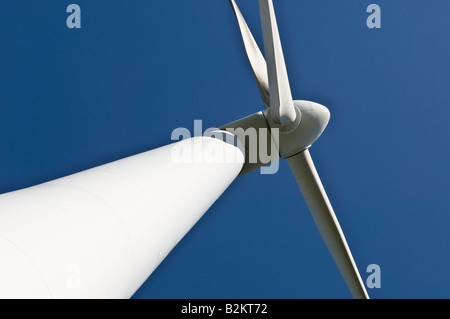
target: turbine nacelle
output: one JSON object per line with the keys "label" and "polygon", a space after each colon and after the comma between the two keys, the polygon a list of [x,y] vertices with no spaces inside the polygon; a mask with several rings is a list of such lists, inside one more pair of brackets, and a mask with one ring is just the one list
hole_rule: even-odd
{"label": "turbine nacelle", "polygon": [[321,135],[327,126],[330,119],[330,113],[327,107],[320,104],[313,102],[301,100],[294,100],[294,106],[296,113],[296,118],[294,122],[289,125],[281,125],[273,121],[269,115],[270,111],[270,107],[263,112],[268,124],[272,131],[277,128],[279,131],[277,144],[281,158],[287,158],[308,149]]}

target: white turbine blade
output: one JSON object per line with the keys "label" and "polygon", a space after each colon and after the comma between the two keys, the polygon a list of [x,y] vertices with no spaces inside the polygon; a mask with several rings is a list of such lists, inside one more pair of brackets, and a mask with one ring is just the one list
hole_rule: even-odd
{"label": "white turbine blade", "polygon": [[270,105],[269,88],[266,62],[248,26],[235,1],[233,0],[229,0],[234,12],[237,19],[242,37],[247,55],[255,77],[263,101],[267,109]]}
{"label": "white turbine blade", "polygon": [[287,159],[290,167],[307,204],[317,227],[326,245],[330,252],[354,298],[363,299],[368,299],[369,297],[366,290],[356,265],[341,228],[313,163],[312,159],[308,150]]}
{"label": "white turbine blade", "polygon": [[276,20],[272,0],[259,0],[260,11],[264,42],[265,54],[267,65],[267,70],[269,81],[270,107],[269,113],[272,120],[276,123],[283,125],[288,125],[295,121],[296,117],[296,113],[293,102],[284,58]]}

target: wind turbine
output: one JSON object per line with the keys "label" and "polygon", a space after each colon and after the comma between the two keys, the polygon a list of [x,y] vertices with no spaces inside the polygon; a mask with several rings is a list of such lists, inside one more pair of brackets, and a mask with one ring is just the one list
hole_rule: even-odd
{"label": "wind turbine", "polygon": [[[246,51],[266,109],[222,127],[205,135],[189,139],[46,183],[0,196],[0,298],[130,298],[174,247],[228,187],[238,175],[244,175],[268,163],[251,161],[252,149],[244,133],[249,127],[267,130],[269,135],[257,137],[268,147],[275,147],[280,158],[287,160],[322,237],[354,298],[369,298],[341,228],[315,168],[308,149],[323,132],[331,116],[327,108],[314,102],[293,100],[291,93],[279,35],[272,0],[259,0],[264,42],[264,58],[234,0],[229,0],[238,22]],[[220,161],[224,155],[232,161]],[[179,159],[188,153],[188,159]]]}
{"label": "wind turbine", "polygon": [[324,241],[354,298],[369,298],[355,262],[335,213],[323,186],[312,159],[309,148],[323,132],[330,119],[330,111],[324,106],[314,102],[293,100],[289,82],[272,0],[259,0],[260,13],[264,44],[265,60],[243,16],[234,0],[229,0],[238,22],[247,55],[255,77],[261,96],[266,108],[263,114],[267,124],[271,131],[275,128],[279,129],[279,139],[277,147],[281,158],[287,160],[316,225]]}

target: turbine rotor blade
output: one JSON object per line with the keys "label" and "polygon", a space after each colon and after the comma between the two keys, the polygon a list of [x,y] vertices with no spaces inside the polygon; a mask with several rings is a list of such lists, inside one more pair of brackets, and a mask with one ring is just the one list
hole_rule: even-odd
{"label": "turbine rotor blade", "polygon": [[368,299],[369,297],[341,228],[316,170],[310,154],[308,150],[286,159],[292,171],[317,227],[324,241],[354,298],[361,299]]}
{"label": "turbine rotor blade", "polygon": [[252,68],[264,105],[265,105],[267,109],[270,105],[269,88],[266,62],[243,16],[234,0],[229,0],[230,4],[232,7],[239,25],[240,30],[244,44],[248,59]]}
{"label": "turbine rotor blade", "polygon": [[270,109],[269,114],[271,118],[275,123],[283,125],[288,125],[292,123],[296,120],[296,113],[292,98],[284,57],[272,0],[259,0],[260,13],[263,32],[264,44],[269,86],[270,104]]}

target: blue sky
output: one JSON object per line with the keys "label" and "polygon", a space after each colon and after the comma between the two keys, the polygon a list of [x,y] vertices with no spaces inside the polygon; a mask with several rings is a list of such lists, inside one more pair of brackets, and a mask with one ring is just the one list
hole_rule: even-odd
{"label": "blue sky", "polygon": [[[364,280],[368,264],[378,264],[381,268],[381,288],[368,290],[372,298],[448,298],[450,255],[447,247],[450,240],[450,178],[449,117],[450,85],[449,1],[313,0],[292,1],[279,0],[274,2],[294,99],[312,100],[325,105],[332,111],[330,124],[311,152]],[[259,111],[263,106],[247,60],[233,13],[226,0],[110,1],[7,1],[1,3],[0,19],[0,194],[50,180],[170,143],[170,134],[177,126],[193,129],[194,119],[201,119],[206,127],[219,126]],[[277,175],[261,175],[255,172],[237,180],[172,252],[136,294],[135,298],[345,298],[351,296],[318,233],[287,164],[283,162]],[[257,41],[262,44],[257,0],[237,1]],[[373,30],[366,27],[366,7],[376,2],[382,9],[382,29]],[[66,8],[71,2],[81,6],[81,29],[68,29]]]}

